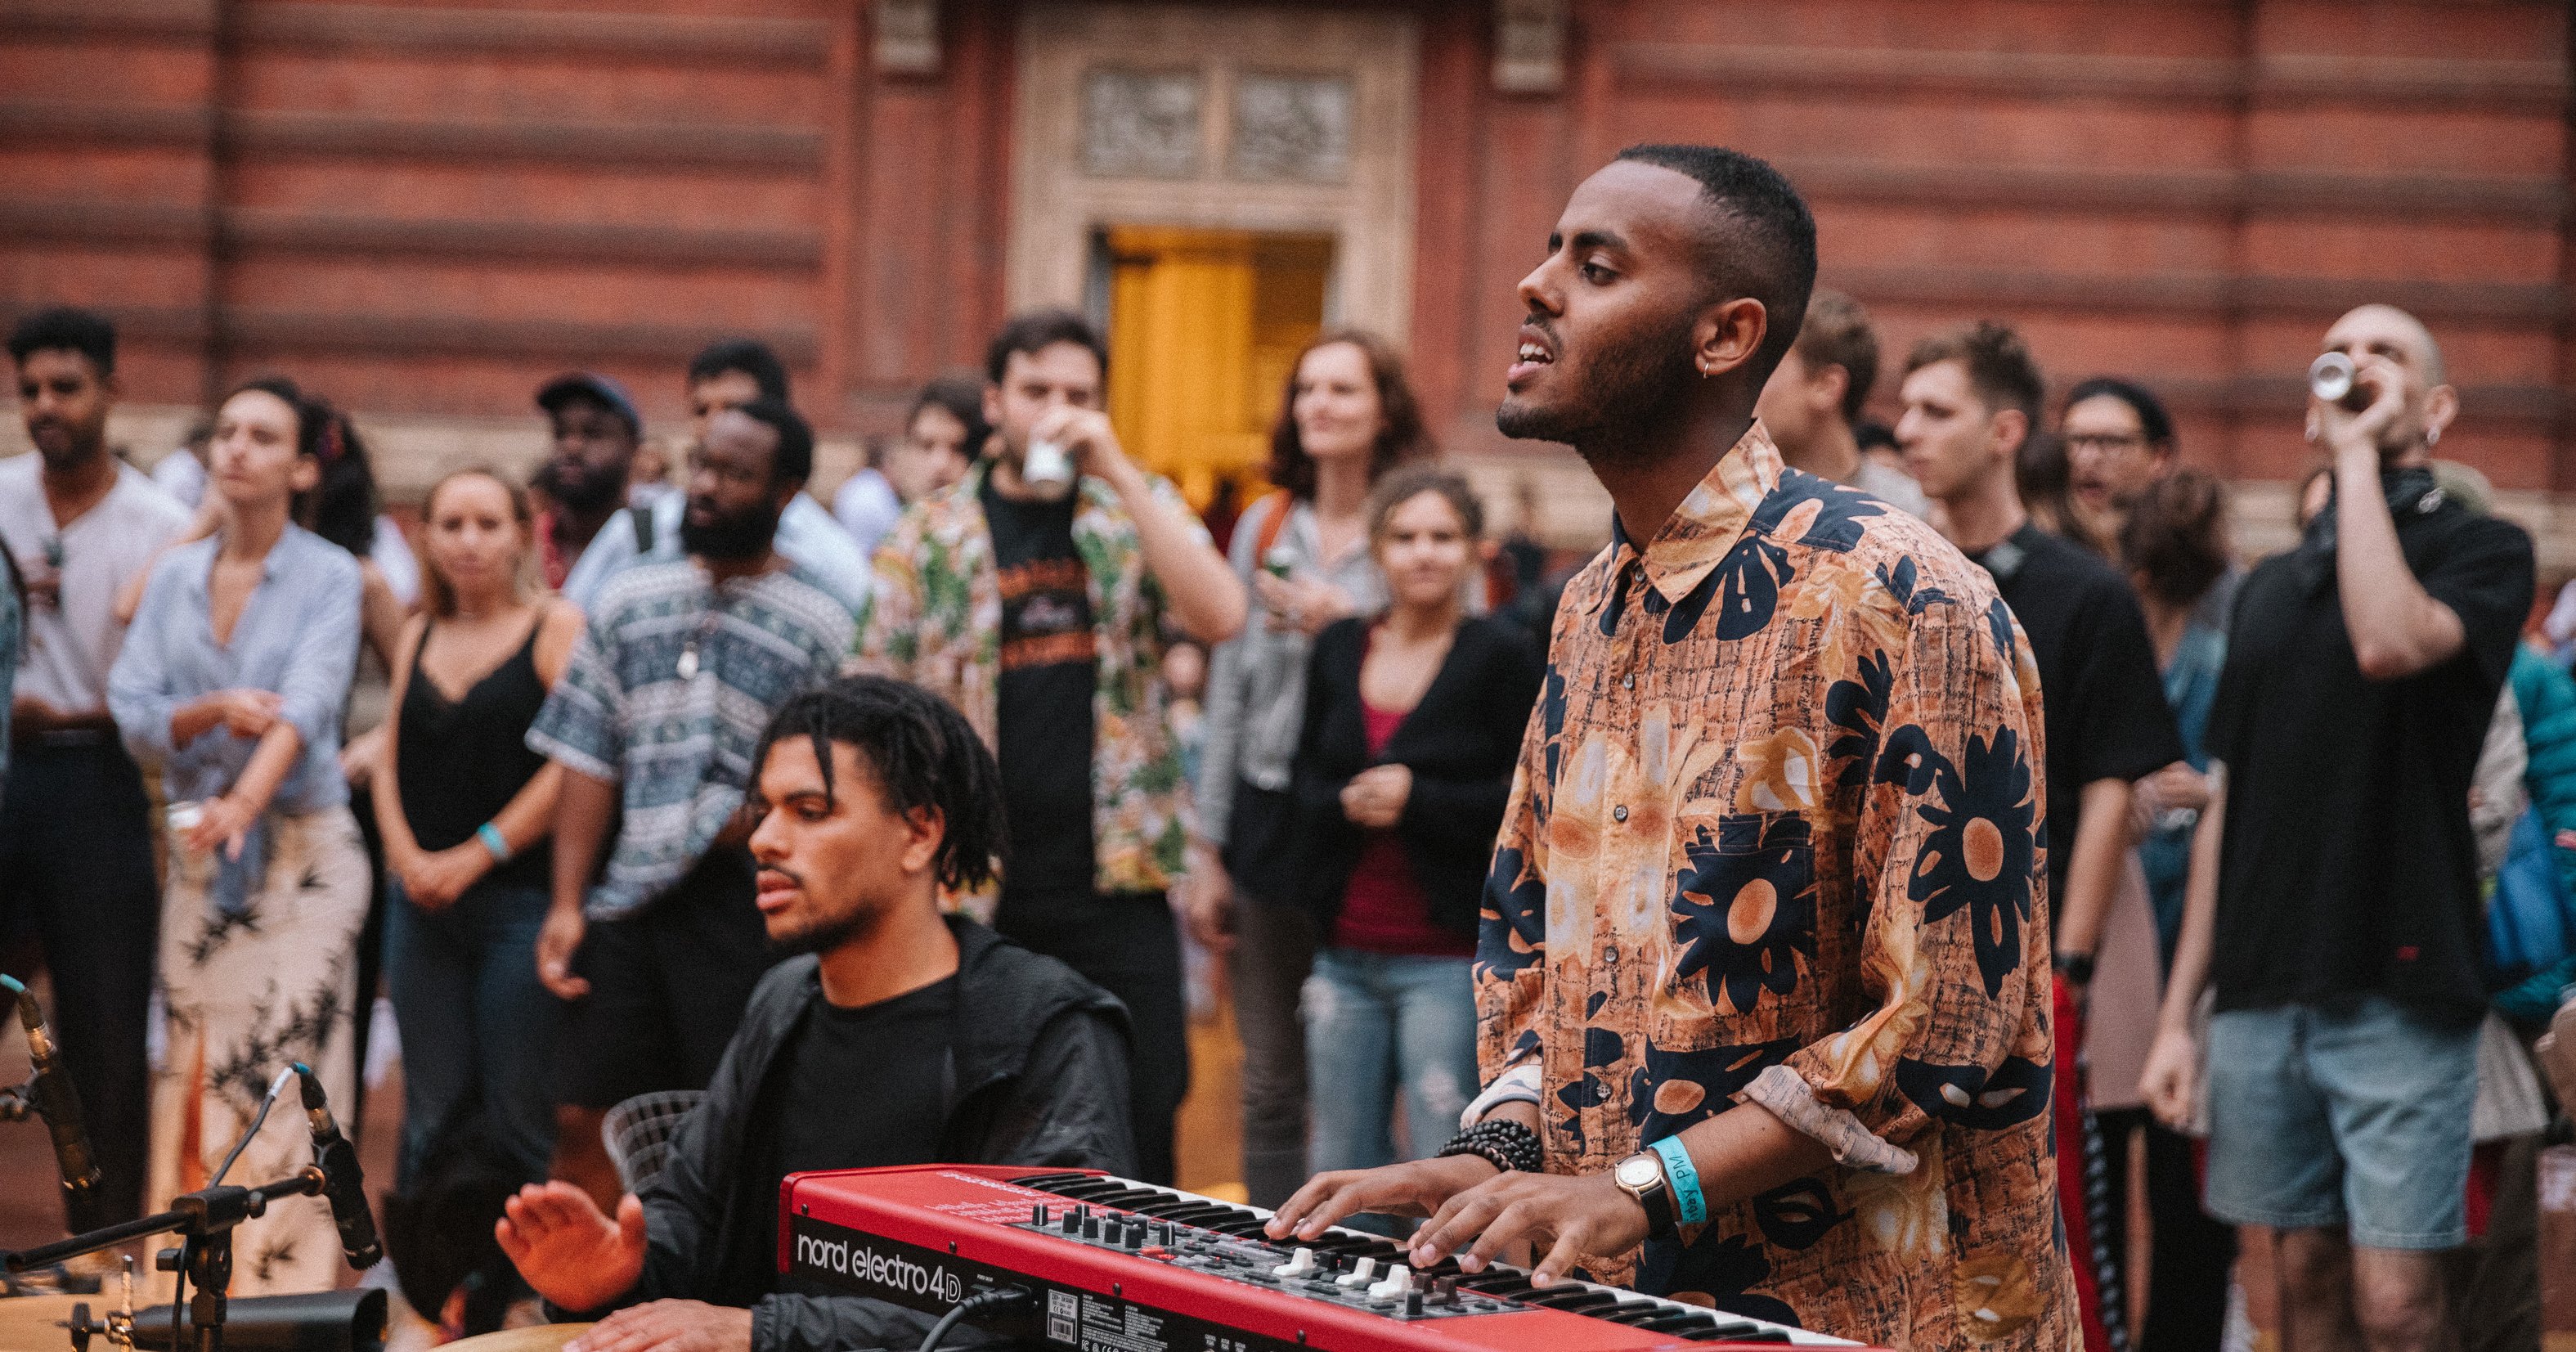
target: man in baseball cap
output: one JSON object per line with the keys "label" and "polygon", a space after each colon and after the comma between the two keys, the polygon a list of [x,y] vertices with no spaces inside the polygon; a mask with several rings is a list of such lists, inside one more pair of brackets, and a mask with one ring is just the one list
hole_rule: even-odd
{"label": "man in baseball cap", "polygon": [[641,419],[631,398],[615,380],[590,372],[570,372],[551,379],[538,389],[534,402],[549,418],[552,452],[538,477],[552,505],[537,522],[541,563],[548,585],[561,590],[585,553],[626,501],[628,481],[641,437]]}

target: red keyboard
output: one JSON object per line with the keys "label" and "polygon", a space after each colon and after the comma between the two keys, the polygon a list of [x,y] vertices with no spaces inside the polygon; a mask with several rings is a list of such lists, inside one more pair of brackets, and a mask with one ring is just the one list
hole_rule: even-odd
{"label": "red keyboard", "polygon": [[1610,1287],[1570,1281],[1534,1288],[1523,1271],[1501,1266],[1464,1274],[1451,1259],[1419,1272],[1404,1264],[1403,1250],[1381,1237],[1338,1228],[1308,1244],[1274,1244],[1261,1231],[1269,1212],[1096,1173],[981,1166],[918,1166],[791,1175],[782,1183],[778,1264],[795,1289],[848,1292],[937,1316],[979,1292],[1008,1286],[1028,1292],[1032,1300],[969,1322],[991,1334],[1079,1352],[1488,1352],[1500,1349],[1606,1352],[1788,1344],[1856,1346],[1842,1340]]}

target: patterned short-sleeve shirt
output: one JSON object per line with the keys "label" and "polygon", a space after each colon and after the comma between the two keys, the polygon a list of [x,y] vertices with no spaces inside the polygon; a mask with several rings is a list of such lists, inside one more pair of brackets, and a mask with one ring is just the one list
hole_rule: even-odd
{"label": "patterned short-sleeve shirt", "polygon": [[584,910],[591,919],[613,919],[636,912],[686,876],[743,802],[759,735],[787,697],[834,676],[856,633],[852,613],[799,564],[715,585],[696,562],[641,563],[618,572],[602,588],[582,637],[526,737],[529,747],[585,775],[619,784],[623,817],[602,879],[593,886]]}
{"label": "patterned short-sleeve shirt", "polygon": [[1637,1148],[1752,1100],[1833,1149],[1836,1163],[1608,1266],[1601,1276],[1821,1332],[1899,1347],[1974,1345],[2058,1349],[2077,1337],[2072,1280],[2058,1227],[2048,1107],[2051,1057],[2040,689],[2025,641],[1987,577],[1926,525],[1859,492],[1788,468],[1757,425],[1728,453],[1642,551],[1622,535],[1568,586],[1554,625],[1553,660],[1525,746],[1486,898],[1476,975],[1484,1074],[1536,1080],[1549,1171],[1598,1174]]}
{"label": "patterned short-sleeve shirt", "polygon": [[[1162,585],[1146,564],[1132,518],[1108,484],[1087,475],[1079,480],[1072,528],[1094,626],[1094,740],[1092,773],[1095,886],[1102,892],[1165,891],[1178,875],[1196,818],[1162,669],[1166,604]],[[874,557],[875,580],[862,616],[854,664],[860,670],[912,682],[952,702],[998,755],[1002,613],[1001,577],[980,495],[992,463],[986,459],[951,488],[914,504],[888,533]],[[1184,519],[1201,545],[1209,538],[1175,487],[1161,476],[1148,476],[1149,492]]]}

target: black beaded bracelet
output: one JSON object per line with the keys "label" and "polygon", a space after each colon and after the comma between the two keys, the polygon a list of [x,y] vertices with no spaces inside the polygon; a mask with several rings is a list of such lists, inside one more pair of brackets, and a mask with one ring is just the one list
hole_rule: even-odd
{"label": "black beaded bracelet", "polygon": [[1542,1156],[1537,1133],[1517,1122],[1489,1119],[1461,1132],[1437,1153],[1442,1158],[1462,1154],[1474,1154],[1493,1164],[1499,1171],[1542,1172]]}

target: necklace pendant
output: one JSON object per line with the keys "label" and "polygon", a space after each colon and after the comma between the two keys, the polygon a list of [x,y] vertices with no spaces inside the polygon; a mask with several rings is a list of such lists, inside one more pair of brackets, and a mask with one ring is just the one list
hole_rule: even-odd
{"label": "necklace pendant", "polygon": [[694,680],[698,673],[700,664],[696,644],[690,644],[684,648],[677,662],[677,674],[682,681]]}

